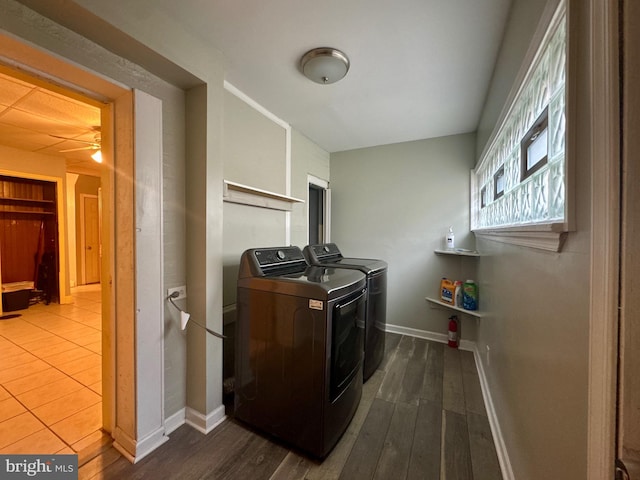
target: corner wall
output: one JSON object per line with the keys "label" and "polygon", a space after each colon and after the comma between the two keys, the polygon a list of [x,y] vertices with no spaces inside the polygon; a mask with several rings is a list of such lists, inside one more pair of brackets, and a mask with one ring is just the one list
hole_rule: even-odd
{"label": "corner wall", "polygon": [[[469,172],[474,162],[475,134],[458,135],[335,153],[331,154],[332,217],[332,238],[345,256],[382,259],[388,263],[387,324],[399,327],[446,334],[450,311],[430,308],[425,300],[425,296],[437,296],[441,277],[446,276],[454,279],[465,280],[474,276],[476,259],[438,256],[433,250],[444,248],[445,235],[451,225],[456,236],[456,246],[471,249],[475,248],[473,236],[469,232]],[[462,318],[461,333],[462,339],[475,340],[475,320],[466,317]]]}

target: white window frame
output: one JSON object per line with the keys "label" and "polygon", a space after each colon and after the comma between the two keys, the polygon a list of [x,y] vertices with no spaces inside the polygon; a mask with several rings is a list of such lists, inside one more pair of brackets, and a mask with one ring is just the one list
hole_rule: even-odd
{"label": "white window frame", "polygon": [[[484,149],[475,169],[471,171],[471,196],[470,213],[473,233],[478,237],[528,247],[560,252],[568,231],[575,231],[574,206],[574,167],[572,134],[574,105],[573,71],[572,64],[574,46],[573,35],[569,26],[569,17],[564,0],[548,4],[523,62],[522,66],[492,134]],[[476,211],[480,208],[480,196],[483,185],[479,185],[476,171],[487,160],[488,154],[497,140],[505,123],[511,113],[515,103],[534,69],[542,46],[560,21],[565,21],[566,33],[565,119],[566,130],[565,145],[564,174],[565,194],[564,217],[563,221],[546,222],[478,228],[473,226]],[[493,198],[493,188],[488,193],[489,198]]]}

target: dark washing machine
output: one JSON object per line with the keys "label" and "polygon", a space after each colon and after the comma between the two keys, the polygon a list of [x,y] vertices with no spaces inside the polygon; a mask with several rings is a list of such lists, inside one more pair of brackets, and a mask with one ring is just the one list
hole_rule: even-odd
{"label": "dark washing machine", "polygon": [[381,260],[357,258],[344,258],[335,242],[326,244],[310,245],[306,246],[303,252],[308,262],[312,265],[317,265],[343,269],[362,271],[367,276],[367,300],[365,329],[364,358],[363,373],[365,382],[373,374],[384,357],[385,341],[387,290],[387,263]]}
{"label": "dark washing machine", "polygon": [[360,401],[362,390],[362,372],[366,287],[366,276],[361,272],[308,265],[299,247],[248,249],[241,257],[237,293],[236,351],[234,412],[236,418],[278,438],[318,458],[324,458],[337,442],[348,426]]}

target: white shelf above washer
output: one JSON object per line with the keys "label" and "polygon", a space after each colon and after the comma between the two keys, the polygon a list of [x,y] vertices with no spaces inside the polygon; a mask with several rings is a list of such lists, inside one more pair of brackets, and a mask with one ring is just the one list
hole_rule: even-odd
{"label": "white shelf above washer", "polygon": [[253,206],[284,211],[291,211],[293,203],[304,203],[304,200],[289,196],[276,193],[226,180],[224,180],[223,200],[227,202]]}

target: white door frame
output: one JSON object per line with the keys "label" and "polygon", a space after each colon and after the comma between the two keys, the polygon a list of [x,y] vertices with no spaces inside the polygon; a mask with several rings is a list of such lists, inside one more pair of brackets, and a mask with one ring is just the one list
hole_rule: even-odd
{"label": "white door frame", "polygon": [[592,189],[591,212],[589,370],[588,403],[587,472],[589,480],[599,480],[613,477],[614,471],[616,432],[616,396],[618,345],[618,284],[620,227],[619,223],[620,201],[620,182],[619,107],[620,103],[618,59],[619,53],[618,24],[618,6],[616,0],[590,0],[591,76],[592,83],[591,98],[591,185]]}
{"label": "white door frame", "polygon": [[[324,226],[324,242],[331,242],[331,193],[329,181],[324,180],[308,173],[307,178],[307,190],[306,213],[307,222],[308,224],[310,203],[308,190],[309,185],[313,185],[322,188],[324,191],[323,199],[324,203],[324,216],[323,220]],[[308,227],[306,233],[307,245],[309,242],[309,228]]]}

